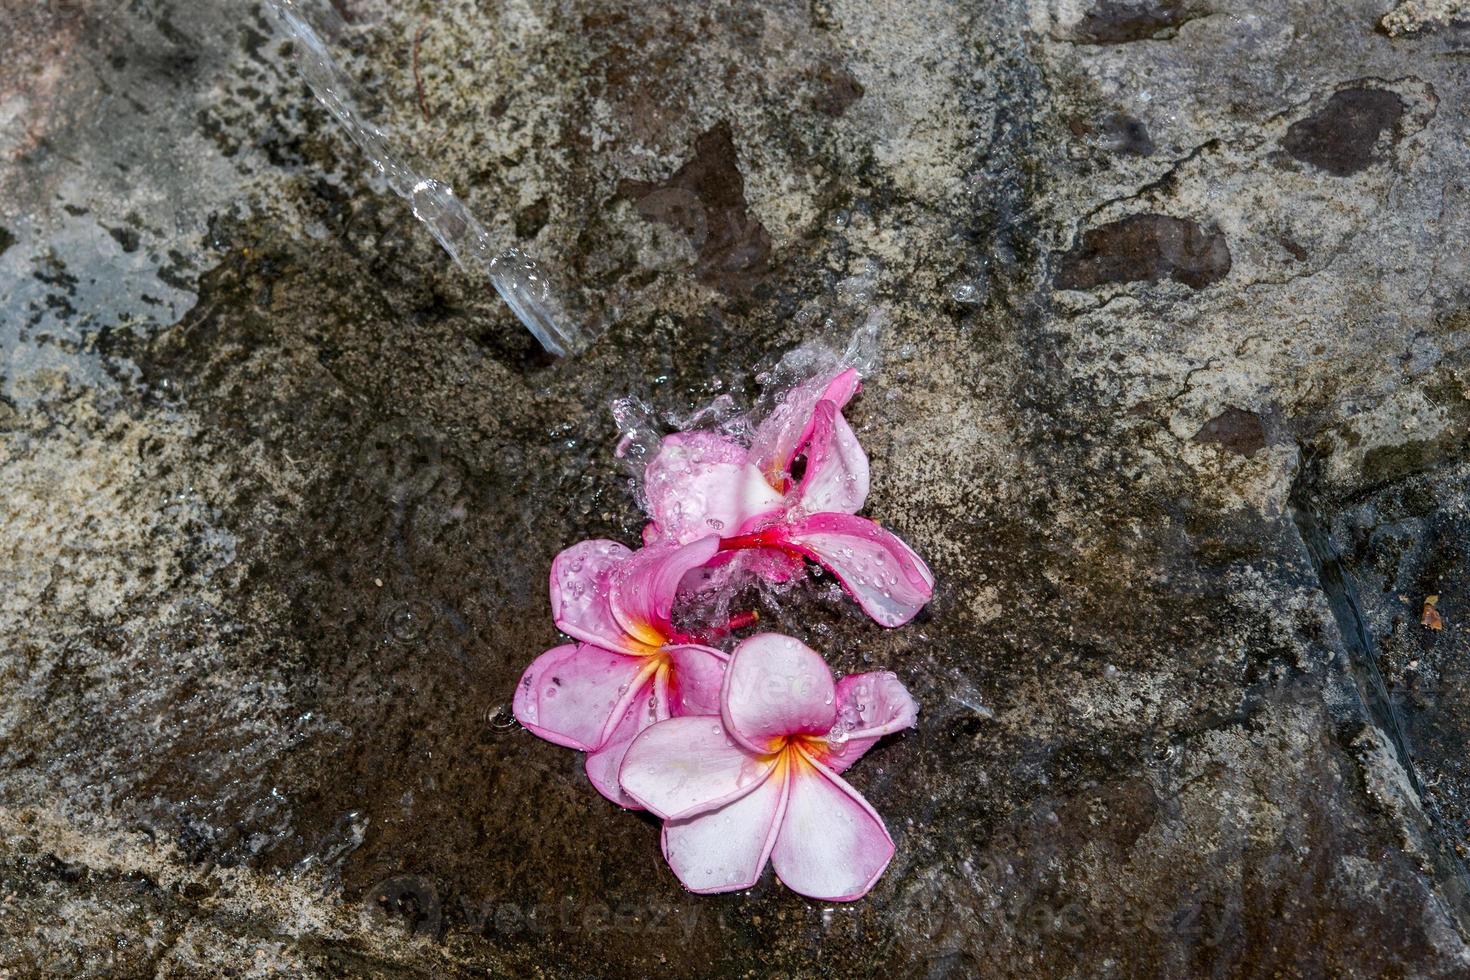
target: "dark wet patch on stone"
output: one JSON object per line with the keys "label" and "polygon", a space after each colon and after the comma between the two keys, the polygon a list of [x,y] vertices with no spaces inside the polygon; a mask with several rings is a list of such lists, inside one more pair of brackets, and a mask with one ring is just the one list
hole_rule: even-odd
{"label": "dark wet patch on stone", "polygon": [[818,70],[816,76],[820,87],[815,103],[815,108],[827,115],[835,117],[841,116],[849,107],[863,96],[865,90],[859,81],[843,67],[823,64]]}
{"label": "dark wet patch on stone", "polygon": [[696,269],[701,280],[727,293],[745,292],[766,273],[771,249],[769,235],[760,222],[749,212],[730,127],[724,121],[696,139],[694,157],[667,180],[662,182],[620,181],[617,196],[634,201],[640,216],[683,232],[698,250]]}
{"label": "dark wet patch on stone", "polygon": [[1231,269],[1231,256],[1225,237],[1220,231],[1203,229],[1197,222],[1165,215],[1145,213],[1131,216],[1085,232],[1079,244],[1062,257],[1055,279],[1056,288],[1085,290],[1109,283],[1171,279],[1199,289],[1222,280]]}
{"label": "dark wet patch on stone", "polygon": [[1192,438],[1197,443],[1214,443],[1229,451],[1245,456],[1251,456],[1266,445],[1266,436],[1260,415],[1232,406],[1206,422]]}
{"label": "dark wet patch on stone", "polygon": [[1113,113],[1095,124],[1080,116],[1071,118],[1067,126],[1075,137],[1088,140],[1113,153],[1147,157],[1152,155],[1156,148],[1149,135],[1147,128],[1140,120],[1123,113]]}
{"label": "dark wet patch on stone", "polygon": [[1182,0],[1101,0],[1082,17],[1076,28],[1076,40],[1098,44],[1116,44],[1134,41],[1169,37],[1182,24],[1189,19]]}
{"label": "dark wet patch on stone", "polygon": [[1385,132],[1397,125],[1405,112],[1405,104],[1397,94],[1380,89],[1358,87],[1337,91],[1320,111],[1291,125],[1282,142],[1283,149],[1294,158],[1336,176],[1348,176],[1361,171],[1372,163],[1374,147]]}
{"label": "dark wet patch on stone", "polygon": [[1103,123],[1102,132],[1111,139],[1113,149],[1118,153],[1149,157],[1155,152],[1155,146],[1149,135],[1147,128],[1140,120],[1123,113],[1118,113],[1111,116]]}

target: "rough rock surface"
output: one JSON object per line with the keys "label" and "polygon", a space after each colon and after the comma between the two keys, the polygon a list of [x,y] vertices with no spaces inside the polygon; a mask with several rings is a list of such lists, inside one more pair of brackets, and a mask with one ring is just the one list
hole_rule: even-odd
{"label": "rough rock surface", "polygon": [[[0,973],[19,976],[760,974],[950,976],[1464,976],[1469,969],[1470,473],[1463,462],[1470,411],[1466,34],[1454,4],[1215,0],[618,3],[607,0],[339,0],[373,115],[464,196],[497,236],[560,264],[613,323],[587,354],[550,362],[485,286],[450,263],[285,68],[258,9],[244,3],[8,3],[0,95]],[[518,730],[506,706],[523,665],[555,640],[543,582],[554,552],[588,534],[634,539],[637,512],[613,457],[609,398],[628,392],[680,413],[722,392],[751,393],[755,373],[811,334],[836,303],[884,310],[883,363],[850,413],[874,462],[871,509],[931,560],[940,588],[920,623],[885,633],[812,584],[785,621],[828,650],[837,669],[888,665],[923,702],[920,727],[877,748],[851,775],[893,829],[899,855],[867,900],[831,908],[801,900],[768,876],[750,894],[694,898],[660,864],[653,821],[614,810],[589,788],[577,756]]]}

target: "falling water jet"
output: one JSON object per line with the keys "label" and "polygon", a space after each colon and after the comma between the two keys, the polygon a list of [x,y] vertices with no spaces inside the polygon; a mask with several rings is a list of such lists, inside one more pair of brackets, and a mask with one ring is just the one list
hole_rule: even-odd
{"label": "falling water jet", "polygon": [[585,347],[594,335],[566,310],[566,290],[552,287],[547,270],[520,249],[496,250],[482,225],[444,182],[421,175],[391,149],[383,131],[357,113],[352,83],[338,65],[322,35],[341,36],[347,26],[330,3],[295,0],[266,0],[265,6],[280,37],[293,42],[294,62],[316,97],[349,134],[395,193],[408,201],[414,213],[459,266],[484,273],[505,302],[548,352],[561,356]]}

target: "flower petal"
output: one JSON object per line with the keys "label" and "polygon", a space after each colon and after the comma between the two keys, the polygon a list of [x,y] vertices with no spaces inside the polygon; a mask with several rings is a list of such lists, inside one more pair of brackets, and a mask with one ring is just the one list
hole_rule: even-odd
{"label": "flower petal", "polygon": [[896,675],[886,670],[845,676],[836,685],[837,718],[824,746],[810,754],[837,773],[845,771],[882,737],[917,725],[919,706]]}
{"label": "flower petal", "polygon": [[704,564],[718,552],[719,536],[712,534],[687,545],[655,545],[636,552],[616,569],[611,582],[609,603],[613,617],[627,634],[655,648],[663,645],[673,633],[670,616],[679,584],[687,572]]}
{"label": "flower petal", "polygon": [[835,691],[831,673],[821,656],[794,638],[766,632],[743,640],[733,651],[722,691],[722,717],[733,739],[751,751],[760,754],[779,749],[783,736],[798,734],[825,734],[831,729],[835,716]]}
{"label": "flower petal", "polygon": [[638,686],[649,663],[646,658],[619,653],[588,644],[566,644],[544,652],[525,670],[513,699],[513,714],[527,729],[550,742],[585,751],[599,749],[611,735],[619,714]]}
{"label": "flower petal", "polygon": [[836,512],[852,515],[861,509],[869,490],[869,462],[854,433],[833,402],[824,400],[818,403],[814,411],[812,428],[807,439],[798,449],[806,456],[806,468],[796,492],[799,513]]}
{"label": "flower petal", "polygon": [[751,792],[774,769],[776,758],[755,756],[732,742],[718,716],[684,716],[653,725],[636,738],[624,757],[620,778],[624,791],[653,813],[666,819],[683,819],[718,808]]}
{"label": "flower petal", "polygon": [[630,636],[613,615],[609,597],[614,572],[634,554],[621,543],[608,540],[587,540],[565,549],[553,560],[550,576],[550,598],[553,617],[558,629],[576,639],[608,649],[637,653],[651,652],[652,647]]}
{"label": "flower petal", "polygon": [[753,436],[748,458],[777,486],[789,471],[792,459],[811,431],[814,409],[823,400],[832,401],[840,411],[858,390],[860,379],[857,370],[848,368],[832,376],[813,378],[793,388],[760,425]]}
{"label": "flower petal", "polygon": [[729,657],[721,651],[705,646],[689,644],[668,647],[665,651],[670,661],[670,672],[668,705],[671,716],[694,715],[718,716],[720,712],[720,692]]}
{"label": "flower petal", "polygon": [[870,520],[846,514],[818,513],[788,524],[773,526],[773,540],[818,562],[831,571],[866,612],[882,626],[892,627],[906,623],[932,598],[934,577],[922,559],[898,537]]}
{"label": "flower petal", "polygon": [[623,766],[623,760],[634,740],[659,719],[657,708],[650,710],[649,699],[656,694],[653,683],[645,683],[629,701],[622,718],[603,747],[587,754],[587,777],[598,792],[626,810],[642,810],[642,804],[623,791],[622,783],[617,782],[617,773]]}
{"label": "flower petal", "polygon": [[850,901],[867,894],[894,855],[894,844],[881,819],[865,799],[839,776],[806,758],[792,764],[787,805],[771,857],[776,873],[788,888],[811,899],[830,901]]}
{"label": "flower petal", "polygon": [[642,806],[622,789],[619,779],[619,773],[627,751],[638,735],[656,723],[668,718],[667,702],[668,698],[667,688],[662,681],[667,671],[658,671],[651,680],[646,682],[628,699],[620,721],[602,748],[588,754],[585,761],[586,772],[593,785],[605,798],[626,809],[641,810]]}
{"label": "flower petal", "polygon": [[658,452],[645,469],[644,490],[656,540],[686,543],[713,532],[731,534],[753,516],[781,507],[783,497],[767,483],[760,470],[747,464],[745,448],[712,432],[691,432],[671,434],[662,441]]}
{"label": "flower petal", "polygon": [[787,777],[784,771],[770,773],[748,793],[718,809],[684,820],[665,822],[661,836],[663,853],[671,868],[686,888],[695,893],[717,893],[750,888],[758,881],[774,845],[786,802]]}

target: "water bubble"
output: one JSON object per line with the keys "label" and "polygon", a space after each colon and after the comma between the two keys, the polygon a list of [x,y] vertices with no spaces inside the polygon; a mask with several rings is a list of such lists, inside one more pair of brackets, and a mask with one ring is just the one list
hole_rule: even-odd
{"label": "water bubble", "polygon": [[385,617],[386,630],[392,639],[402,642],[408,642],[420,638],[427,630],[433,617],[432,609],[421,601],[412,600],[394,603],[390,606]]}
{"label": "water bubble", "polygon": [[950,291],[950,296],[954,302],[967,305],[979,304],[984,301],[986,294],[985,285],[975,282],[968,281],[955,284]]}
{"label": "water bubble", "polygon": [[500,704],[488,709],[486,716],[486,723],[491,730],[498,734],[513,730],[518,724],[510,704]]}

